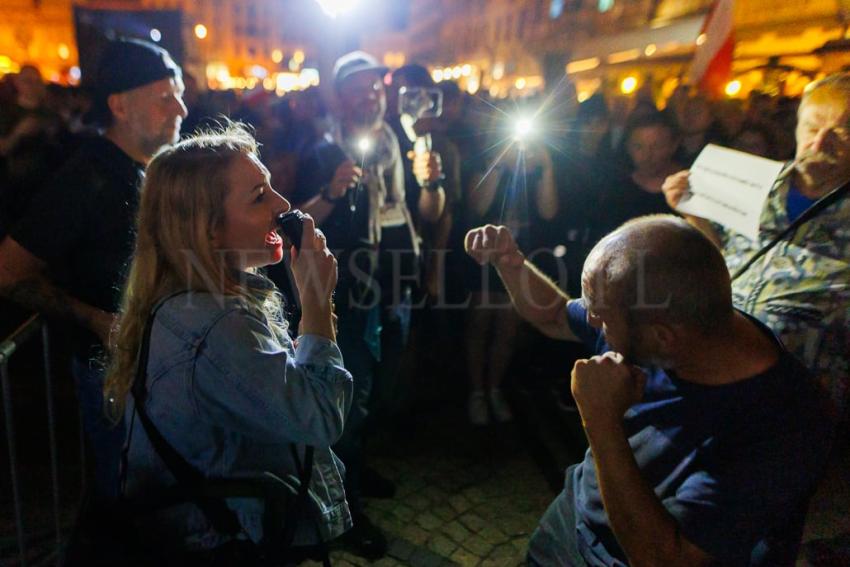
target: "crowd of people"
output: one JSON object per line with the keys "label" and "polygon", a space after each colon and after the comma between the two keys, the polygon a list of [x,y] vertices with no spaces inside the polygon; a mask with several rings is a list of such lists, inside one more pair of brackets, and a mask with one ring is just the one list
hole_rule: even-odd
{"label": "crowd of people", "polygon": [[[463,345],[471,425],[484,426],[513,418],[503,387],[526,336],[548,336],[585,345],[568,381],[591,446],[584,461],[568,469],[564,489],[546,513],[531,540],[528,561],[535,565],[711,564],[792,564],[808,501],[823,470],[837,423],[846,419],[850,361],[850,206],[845,185],[850,179],[850,74],[836,74],[813,84],[800,101],[754,93],[747,102],[710,100],[695,89],[681,87],[660,104],[647,92],[611,100],[599,93],[579,104],[562,90],[509,103],[468,95],[450,80],[435,84],[426,68],[413,64],[390,70],[359,50],[340,57],[328,78],[334,97],[325,101],[317,88],[286,94],[205,92],[159,47],[138,39],[110,42],[87,92],[44,84],[37,69],[29,65],[0,82],[0,292],[6,299],[48,315],[67,330],[86,435],[94,457],[91,517],[95,526],[120,503],[137,502],[176,485],[176,497],[137,523],[148,546],[162,537],[197,562],[225,553],[322,556],[321,543],[336,540],[370,560],[386,554],[386,538],[364,513],[363,498],[394,496],[394,484],[368,465],[368,431],[393,423],[416,403],[416,374],[440,371],[431,348],[441,336]],[[710,142],[787,163],[768,198],[757,241],[675,209],[688,187],[688,168]],[[268,498],[228,498],[196,488],[210,479],[266,479],[273,473],[297,508],[270,523]],[[411,121],[398,104],[401,89],[435,93],[443,110]],[[296,207],[305,213],[301,242],[277,234],[278,217]]]}

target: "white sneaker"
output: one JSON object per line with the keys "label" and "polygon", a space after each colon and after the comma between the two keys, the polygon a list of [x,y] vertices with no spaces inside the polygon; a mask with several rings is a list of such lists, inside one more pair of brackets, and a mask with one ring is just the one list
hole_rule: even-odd
{"label": "white sneaker", "polygon": [[468,410],[469,420],[472,425],[479,426],[483,426],[489,424],[489,416],[487,400],[484,391],[476,391],[471,393],[468,402]]}
{"label": "white sneaker", "polygon": [[500,423],[511,421],[513,417],[511,410],[500,389],[492,389],[490,392],[490,407],[496,421]]}

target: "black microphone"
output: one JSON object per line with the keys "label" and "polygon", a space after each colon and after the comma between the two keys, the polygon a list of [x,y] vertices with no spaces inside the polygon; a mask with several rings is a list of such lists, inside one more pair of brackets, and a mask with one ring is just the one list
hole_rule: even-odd
{"label": "black microphone", "polygon": [[303,225],[306,215],[298,209],[294,209],[288,212],[280,214],[276,219],[277,227],[296,249],[300,251],[303,229]]}

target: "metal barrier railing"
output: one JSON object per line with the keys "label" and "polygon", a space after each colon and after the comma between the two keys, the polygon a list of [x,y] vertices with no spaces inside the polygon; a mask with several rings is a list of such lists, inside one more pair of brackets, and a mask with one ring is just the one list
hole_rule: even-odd
{"label": "metal barrier railing", "polygon": [[[60,549],[62,537],[59,502],[59,485],[57,448],[49,336],[47,326],[39,315],[33,315],[4,340],[0,344],[0,379],[2,383],[3,408],[5,419],[6,435],[11,472],[11,486],[13,494],[14,515],[20,565],[25,566],[27,562],[27,535],[24,528],[20,478],[17,457],[16,440],[10,379],[8,366],[9,360],[21,345],[37,336],[41,332],[44,369],[49,441],[51,484],[53,499],[53,517],[55,528],[57,551]],[[57,553],[57,564],[60,557]]]}

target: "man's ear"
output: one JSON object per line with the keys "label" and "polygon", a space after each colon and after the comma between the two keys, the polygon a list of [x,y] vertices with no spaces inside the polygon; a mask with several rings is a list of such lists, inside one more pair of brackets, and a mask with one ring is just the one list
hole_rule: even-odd
{"label": "man's ear", "polygon": [[651,338],[659,348],[660,352],[671,352],[673,349],[679,335],[675,327],[661,323],[656,323],[651,325],[650,325],[648,330]]}
{"label": "man's ear", "polygon": [[125,119],[127,114],[127,102],[124,93],[113,93],[108,96],[107,103],[109,109],[114,118],[121,120]]}

